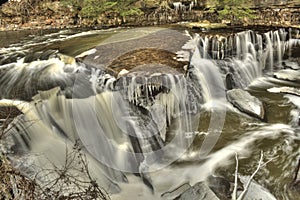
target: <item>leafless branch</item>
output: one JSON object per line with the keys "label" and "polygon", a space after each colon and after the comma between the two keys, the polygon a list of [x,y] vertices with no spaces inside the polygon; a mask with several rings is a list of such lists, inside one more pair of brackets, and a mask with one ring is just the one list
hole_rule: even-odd
{"label": "leafless branch", "polygon": [[236,164],[235,173],[235,181],[234,188],[232,196],[232,200],[236,200],[237,196],[237,192],[238,184],[237,182],[238,178],[238,156],[236,152],[235,153]]}

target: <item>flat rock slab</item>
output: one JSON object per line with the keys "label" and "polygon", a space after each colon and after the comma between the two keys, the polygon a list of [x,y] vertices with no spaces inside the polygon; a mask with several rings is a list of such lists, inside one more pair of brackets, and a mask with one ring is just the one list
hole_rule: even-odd
{"label": "flat rock slab", "polygon": [[300,89],[294,88],[295,87],[290,87],[284,86],[286,87],[275,87],[267,89],[268,92],[275,93],[281,93],[292,94],[298,96],[300,96]]}
{"label": "flat rock slab", "polygon": [[264,119],[264,110],[263,103],[257,98],[253,96],[248,92],[241,89],[234,89],[227,91],[227,98],[229,102],[233,104],[233,106],[234,106],[242,112],[243,112],[249,115],[260,119]]}
{"label": "flat rock slab", "polygon": [[[300,68],[299,64],[298,64],[296,60],[296,62],[290,61],[285,61],[284,60],[283,65],[286,69],[299,70]],[[295,57],[294,59],[296,59]],[[293,60],[292,58],[291,60]]]}
{"label": "flat rock slab", "polygon": [[[135,56],[130,56],[130,52],[141,55],[141,49],[158,49],[159,51],[150,53],[150,59],[145,57],[149,57],[148,55],[144,56],[145,60],[144,63],[138,60],[140,65],[145,64],[150,61],[153,63],[153,58],[159,57],[159,53],[164,53],[169,57],[174,55],[175,57],[177,51],[180,51],[182,47],[190,38],[190,37],[179,31],[170,29],[162,28],[148,27],[150,28],[137,28],[133,29],[123,30],[109,38],[105,41],[100,44],[88,55],[83,58],[81,58],[83,62],[104,69],[110,66],[114,63],[120,68],[121,62],[116,61],[118,58],[127,65],[130,63],[126,59],[131,58],[133,63],[134,59],[139,59]],[[156,54],[154,57],[155,52]]]}
{"label": "flat rock slab", "polygon": [[283,69],[285,70],[281,70],[275,73],[274,72],[274,77],[278,79],[290,81],[300,83],[300,71],[298,71],[290,69]]}

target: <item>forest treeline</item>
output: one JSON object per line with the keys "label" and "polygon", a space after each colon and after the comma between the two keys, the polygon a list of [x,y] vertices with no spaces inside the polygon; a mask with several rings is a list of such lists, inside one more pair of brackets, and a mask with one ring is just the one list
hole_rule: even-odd
{"label": "forest treeline", "polygon": [[95,18],[102,14],[108,14],[115,13],[121,16],[142,15],[146,10],[157,8],[166,10],[170,9],[174,9],[174,3],[178,2],[182,2],[183,5],[189,5],[193,1],[193,8],[198,9],[209,9],[209,11],[218,13],[220,19],[228,19],[233,16],[237,18],[250,17],[255,17],[251,14],[253,13],[251,7],[255,6],[253,0],[207,0],[201,1],[193,0],[185,1],[187,0],[180,1],[158,0],[62,0],[60,1],[66,5],[71,6],[79,11],[80,15],[83,17]]}
{"label": "forest treeline", "polygon": [[[77,13],[80,17],[87,18],[97,18],[101,15],[116,15],[124,17],[127,16],[137,16],[141,15],[150,10],[160,9],[161,10],[174,10],[174,3],[178,2],[182,2],[182,5],[189,5],[193,1],[193,9],[209,9],[209,11],[218,13],[220,18],[226,19],[232,16],[239,18],[246,17],[251,17],[252,10],[251,9],[254,5],[254,1],[250,0],[188,0],[177,1],[163,0],[59,0],[10,0],[10,4],[15,4],[15,12],[17,12],[21,15],[30,15],[33,11],[37,11],[37,9],[41,9],[42,5],[50,5],[48,3],[59,2],[60,7],[66,7],[69,12],[73,12]],[[50,6],[49,9],[53,9]],[[184,10],[188,11],[189,9]]]}
{"label": "forest treeline", "polygon": [[146,25],[175,23],[181,21],[208,21],[212,23],[224,23],[234,25],[247,25],[251,24],[276,25],[280,24],[285,25],[298,24],[300,0],[179,0],[82,0],[12,0],[0,6],[0,30],[14,29],[19,27],[24,28],[30,28],[34,27],[41,28],[49,28],[86,27],[109,27],[123,25],[141,26]]}

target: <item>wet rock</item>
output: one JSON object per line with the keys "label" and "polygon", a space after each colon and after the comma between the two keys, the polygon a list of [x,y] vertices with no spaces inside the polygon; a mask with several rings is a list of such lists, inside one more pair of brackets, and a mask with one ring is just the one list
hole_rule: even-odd
{"label": "wet rock", "polygon": [[265,115],[263,104],[260,100],[253,96],[248,92],[241,89],[232,89],[234,90],[227,91],[227,98],[229,102],[233,104],[233,106],[234,106],[242,112],[243,112],[249,115],[260,119],[264,119],[264,113]]}
{"label": "wet rock", "polygon": [[300,68],[299,64],[297,62],[288,61],[284,61],[282,64],[285,69],[299,70]]}
{"label": "wet rock", "polygon": [[227,90],[231,90],[232,89],[237,88],[237,85],[233,77],[232,73],[227,73],[225,78],[226,88]]}
{"label": "wet rock", "polygon": [[[253,180],[252,180],[247,191],[246,195],[244,196],[243,200],[260,200],[258,199],[267,200],[276,200],[276,198],[265,188],[257,183]],[[240,176],[240,181],[243,183],[244,187],[245,187],[247,183],[250,176]]]}
{"label": "wet rock", "polygon": [[293,70],[289,69],[283,69],[285,70],[281,70],[275,73],[274,72],[274,77],[278,79],[290,81],[300,83],[300,71]]}
{"label": "wet rock", "polygon": [[211,189],[203,182],[199,182],[184,192],[178,199],[179,200],[219,200],[219,199]]}
{"label": "wet rock", "polygon": [[59,53],[58,55],[57,53],[58,58],[63,62],[66,64],[68,64],[72,65],[76,64],[76,59],[73,57]]}
{"label": "wet rock", "polygon": [[210,189],[221,199],[230,199],[233,189],[233,183],[230,182],[226,179],[222,177],[214,176],[209,176],[206,181]]}
{"label": "wet rock", "polygon": [[33,61],[40,60],[47,60],[52,57],[55,57],[58,52],[57,50],[50,50],[52,49],[44,51],[39,51],[31,53],[28,53],[24,58],[24,63],[29,63]]}
{"label": "wet rock", "polygon": [[171,191],[163,193],[161,196],[162,197],[165,199],[175,199],[183,193],[192,187],[190,184],[186,183],[182,185]]}
{"label": "wet rock", "polygon": [[295,88],[291,87],[272,87],[274,88],[270,88],[266,90],[272,93],[284,93],[291,94],[295,95],[300,96],[300,89]]}
{"label": "wet rock", "polygon": [[[180,32],[167,29],[153,28],[137,28],[134,33],[129,30],[112,36],[94,49],[83,55],[85,56],[82,61],[86,64],[90,64],[102,69],[113,76],[117,78],[117,79],[114,85],[116,90],[122,90],[127,93],[128,100],[138,105],[143,105],[150,101],[155,96],[160,93],[168,93],[172,87],[177,87],[173,85],[185,80],[185,77],[188,61],[180,61],[176,59],[176,52],[179,51],[184,44],[189,38]],[[77,57],[83,57],[81,55]]]}

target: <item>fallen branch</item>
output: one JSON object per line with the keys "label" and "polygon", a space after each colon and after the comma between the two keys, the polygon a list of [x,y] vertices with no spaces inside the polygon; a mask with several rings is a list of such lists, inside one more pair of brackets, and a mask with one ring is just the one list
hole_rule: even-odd
{"label": "fallen branch", "polygon": [[237,182],[238,178],[238,156],[236,152],[235,153],[236,162],[235,177],[235,181],[234,188],[232,196],[232,200],[236,200],[237,196],[237,192],[238,184]]}
{"label": "fallen branch", "polygon": [[244,197],[249,187],[252,180],[261,167],[262,166],[263,158],[263,151],[261,151],[261,154],[259,162],[257,167],[253,174],[251,175],[246,185],[246,186],[243,191],[240,195],[237,200],[242,200]]}
{"label": "fallen branch", "polygon": [[256,175],[260,168],[261,168],[270,162],[274,159],[277,157],[275,157],[273,158],[264,163],[263,162],[263,151],[261,151],[261,154],[260,159],[258,163],[258,165],[256,169],[252,174],[248,180],[244,189],[241,194],[237,197],[237,191],[238,183],[237,185],[238,169],[238,156],[236,152],[235,153],[236,163],[235,178],[235,182],[234,189],[232,195],[232,200],[242,200],[246,194],[247,190],[248,191],[250,184],[254,177]]}

